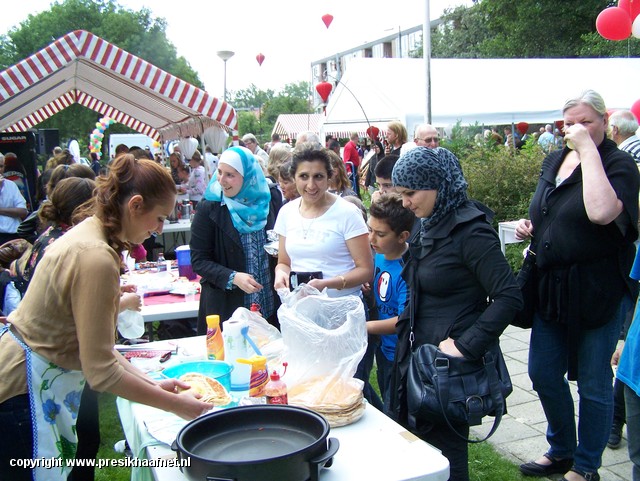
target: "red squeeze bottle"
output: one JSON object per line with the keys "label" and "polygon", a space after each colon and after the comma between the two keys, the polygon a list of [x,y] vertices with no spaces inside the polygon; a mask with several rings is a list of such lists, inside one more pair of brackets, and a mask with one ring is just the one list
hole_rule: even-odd
{"label": "red squeeze bottle", "polygon": [[[274,370],[270,376],[270,381],[266,385],[264,389],[264,396],[265,394],[267,404],[282,405],[288,405],[287,385],[281,380],[278,372]],[[285,373],[286,371],[286,363],[282,363],[285,367]]]}

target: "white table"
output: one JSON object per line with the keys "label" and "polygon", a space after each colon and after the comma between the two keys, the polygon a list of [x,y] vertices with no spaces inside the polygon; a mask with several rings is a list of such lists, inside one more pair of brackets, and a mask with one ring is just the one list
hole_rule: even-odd
{"label": "white table", "polygon": [[199,300],[194,301],[189,301],[166,304],[150,305],[143,305],[141,312],[145,323],[157,321],[192,318],[197,317],[199,306]]}
{"label": "white table", "polygon": [[[370,405],[367,405],[364,416],[358,421],[350,425],[331,429],[329,436],[339,439],[340,447],[334,458],[332,467],[321,470],[320,481],[353,481],[357,480],[378,481],[446,481],[449,477],[449,464],[447,459],[437,450],[412,434]],[[150,436],[145,424],[175,425],[178,431],[180,424],[186,423],[173,415],[157,409],[118,398],[117,404],[124,432],[135,457],[151,459],[167,458],[176,456],[167,445]],[[186,479],[178,468],[132,468],[132,481],[150,480],[161,481],[181,481]],[[204,335],[198,337],[176,340],[191,355],[190,359],[205,353]],[[180,354],[171,358],[170,363],[178,362]]]}
{"label": "white table", "polygon": [[504,255],[506,252],[506,244],[516,243],[523,242],[515,238],[515,231],[518,221],[509,221],[507,222],[501,222],[497,225],[499,226],[498,231],[501,249]]}
{"label": "white table", "polygon": [[190,239],[191,221],[187,219],[172,223],[165,221],[163,227],[162,238],[162,242],[164,246],[165,253],[168,252],[174,251],[177,246],[188,244]]}

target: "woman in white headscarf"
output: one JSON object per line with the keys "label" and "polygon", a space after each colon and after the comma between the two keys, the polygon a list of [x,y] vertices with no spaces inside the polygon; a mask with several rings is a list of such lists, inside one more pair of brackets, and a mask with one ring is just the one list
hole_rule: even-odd
{"label": "woman in white headscarf", "polygon": [[232,147],[222,152],[218,164],[218,169],[205,191],[204,198],[199,204],[192,223],[190,247],[192,267],[201,277],[202,290],[198,318],[198,334],[206,333],[206,315],[219,314],[223,322],[228,319],[238,307],[250,307],[253,302],[259,304],[263,316],[277,326],[276,316],[277,300],[273,287],[270,260],[263,246],[267,243],[266,230],[272,229],[282,201],[276,186],[269,183],[254,155],[245,147]]}

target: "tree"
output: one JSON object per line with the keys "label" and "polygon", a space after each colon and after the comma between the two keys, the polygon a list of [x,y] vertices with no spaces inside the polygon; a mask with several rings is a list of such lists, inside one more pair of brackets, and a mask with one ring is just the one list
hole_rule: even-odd
{"label": "tree", "polygon": [[[624,42],[611,42],[601,39],[595,30],[595,21],[599,13],[608,6],[610,0],[583,0],[579,2],[556,2],[536,0],[520,0],[515,3],[511,0],[482,0],[469,7],[459,7],[445,10],[441,25],[432,32],[432,58],[545,58],[603,56],[628,56],[639,50],[637,39],[629,41],[630,48],[625,51],[619,44]],[[422,56],[421,45],[411,55]]]}
{"label": "tree", "polygon": [[[137,12],[121,7],[113,0],[64,0],[60,3],[54,3],[49,11],[42,12],[36,15],[29,15],[27,19],[18,26],[13,28],[5,35],[0,35],[0,71],[18,62],[50,44],[52,40],[59,38],[72,31],[80,29],[86,30],[184,80],[198,87],[203,87],[197,74],[190,66],[184,57],[178,57],[176,47],[166,38],[166,20],[153,18],[150,11],[145,8]],[[87,147],[89,135],[93,129],[95,123],[101,116],[96,112],[78,105],[73,105],[40,124],[39,128],[59,128],[61,141],[65,142],[76,137],[83,148]],[[127,127],[114,125],[111,129],[132,132]]]}
{"label": "tree", "polygon": [[280,114],[311,113],[309,93],[310,89],[308,81],[285,85],[281,92],[276,95],[273,90],[262,91],[252,83],[249,88],[230,93],[230,102],[239,113],[239,133],[243,135],[250,132],[254,134],[261,143],[267,141]]}
{"label": "tree", "polygon": [[269,89],[265,91],[259,89],[253,82],[248,88],[235,91],[231,91],[229,97],[231,105],[233,105],[236,110],[259,109],[267,102],[275,96],[275,92]]}

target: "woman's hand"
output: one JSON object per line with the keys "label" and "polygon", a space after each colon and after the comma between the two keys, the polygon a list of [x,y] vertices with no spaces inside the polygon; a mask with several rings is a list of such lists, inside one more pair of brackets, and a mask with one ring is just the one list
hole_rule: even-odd
{"label": "woman's hand", "polygon": [[285,271],[280,269],[276,269],[274,276],[274,290],[283,289],[289,289],[289,275]]}
{"label": "woman's hand", "polygon": [[565,137],[564,137],[568,147],[574,150],[580,154],[587,149],[597,149],[597,147],[592,139],[588,130],[581,124],[575,124],[564,128]]}
{"label": "woman's hand", "polygon": [[441,341],[438,347],[442,352],[450,356],[455,357],[464,357],[464,355],[459,351],[455,345],[454,340],[450,338],[448,338],[442,341]]}
{"label": "woman's hand", "polygon": [[620,347],[617,348],[614,352],[611,359],[611,365],[614,366],[618,366],[621,354],[624,346],[624,342],[622,342]]}
{"label": "woman's hand", "polygon": [[120,299],[120,311],[123,311],[127,309],[138,311],[140,311],[142,306],[142,300],[140,295],[134,292],[125,292]]}
{"label": "woman's hand", "polygon": [[520,241],[525,240],[533,236],[533,225],[529,219],[520,219],[516,227],[515,232],[515,238]]}
{"label": "woman's hand", "polygon": [[126,285],[121,285],[120,290],[121,294],[128,293],[136,292],[137,290],[137,286],[134,284],[124,284]]}
{"label": "woman's hand", "polygon": [[247,273],[237,272],[233,281],[233,284],[248,294],[256,293],[262,290],[263,286],[255,280],[253,276]]}
{"label": "woman's hand", "polygon": [[[206,403],[199,400],[201,395],[197,393],[193,393],[189,392],[176,398],[175,407],[172,412],[184,419],[189,420],[193,419],[211,410],[214,406],[210,403]],[[177,379],[166,379],[158,382],[159,386],[166,391],[178,394],[178,389],[186,390],[190,388],[189,384]]]}

